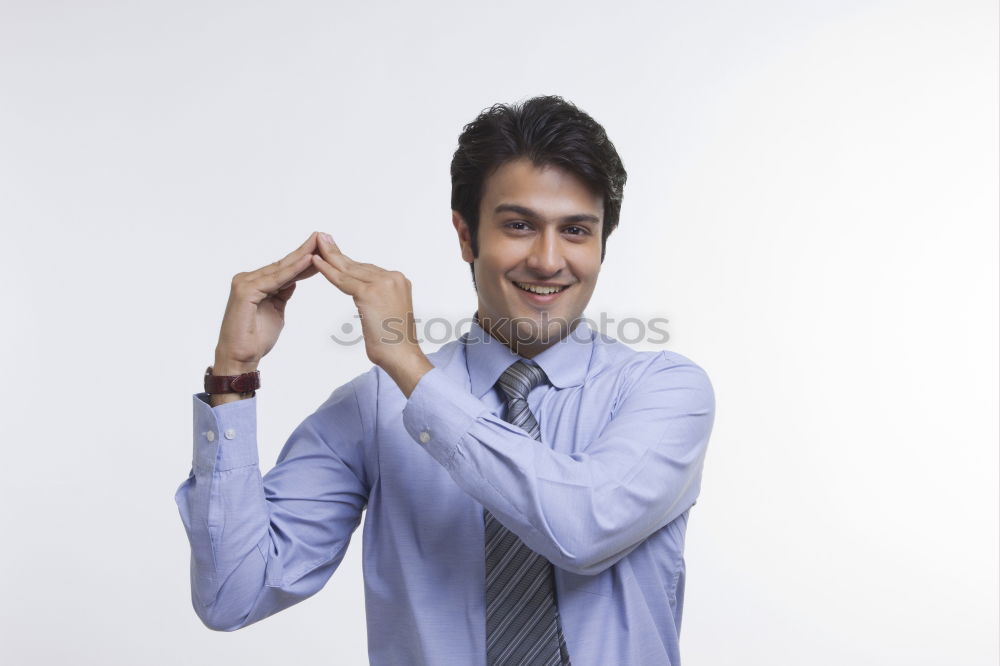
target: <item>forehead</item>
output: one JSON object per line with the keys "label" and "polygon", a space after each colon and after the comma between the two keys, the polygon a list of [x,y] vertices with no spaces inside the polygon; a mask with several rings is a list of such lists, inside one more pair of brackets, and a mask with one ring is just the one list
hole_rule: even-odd
{"label": "forehead", "polygon": [[552,165],[536,166],[526,157],[504,163],[484,181],[480,209],[481,215],[491,215],[494,208],[501,203],[516,204],[532,209],[548,217],[560,217],[582,213],[590,213],[600,217],[603,212],[603,197],[590,190],[578,176],[560,167]]}

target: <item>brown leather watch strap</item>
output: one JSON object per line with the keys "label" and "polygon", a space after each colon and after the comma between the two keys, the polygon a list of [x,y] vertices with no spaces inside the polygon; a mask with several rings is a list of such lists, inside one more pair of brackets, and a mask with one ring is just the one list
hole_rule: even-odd
{"label": "brown leather watch strap", "polygon": [[245,396],[248,392],[252,398],[255,393],[256,389],[260,388],[260,372],[258,371],[236,375],[217,376],[212,374],[212,366],[208,366],[204,378],[204,389],[207,394],[238,393]]}

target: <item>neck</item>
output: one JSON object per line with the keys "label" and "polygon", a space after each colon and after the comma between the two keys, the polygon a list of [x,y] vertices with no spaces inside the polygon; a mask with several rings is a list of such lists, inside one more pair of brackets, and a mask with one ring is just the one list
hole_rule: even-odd
{"label": "neck", "polygon": [[564,320],[549,322],[544,316],[542,322],[531,320],[521,320],[514,322],[507,318],[492,319],[488,316],[480,319],[478,311],[474,314],[474,320],[489,336],[501,342],[522,358],[530,359],[567,337],[582,322],[582,317],[578,317],[568,322]]}

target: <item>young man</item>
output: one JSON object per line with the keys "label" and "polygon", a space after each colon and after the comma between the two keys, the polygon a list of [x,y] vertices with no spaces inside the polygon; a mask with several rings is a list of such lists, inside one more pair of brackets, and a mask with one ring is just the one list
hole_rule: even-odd
{"label": "young man", "polygon": [[[626,174],[602,127],[572,104],[553,96],[489,108],[463,130],[452,164],[452,209],[462,256],[471,265],[479,304],[470,333],[426,356],[416,342],[409,281],[401,274],[347,258],[328,235],[316,233],[279,263],[235,276],[205,392],[194,395],[194,463],[175,498],[191,543],[192,600],[198,616],[211,629],[231,631],[261,620],[318,592],[336,569],[365,508],[364,571],[370,660],[372,664],[476,665],[676,665],[685,579],[683,548],[688,514],[698,495],[704,458],[714,416],[714,393],[704,370],[677,352],[637,352],[592,330],[581,317],[596,284],[608,235],[617,224]],[[372,369],[340,387],[293,431],[273,467],[262,480],[258,468],[254,372],[281,332],[284,308],[298,281],[319,273],[356,301]]]}

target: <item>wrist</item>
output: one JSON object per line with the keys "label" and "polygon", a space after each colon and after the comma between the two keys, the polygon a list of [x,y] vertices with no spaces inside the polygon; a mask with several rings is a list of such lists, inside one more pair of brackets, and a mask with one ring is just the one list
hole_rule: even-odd
{"label": "wrist", "polygon": [[211,407],[216,407],[220,405],[241,400],[248,399],[255,396],[250,394],[228,393],[222,394],[209,394],[209,403]]}
{"label": "wrist", "polygon": [[386,362],[379,364],[396,383],[404,395],[408,398],[423,375],[434,367],[434,366],[418,346],[415,350],[405,355],[401,354]]}
{"label": "wrist", "polygon": [[212,367],[212,374],[217,376],[238,375],[253,372],[258,370],[258,364],[254,363],[234,361],[227,359],[216,357]]}
{"label": "wrist", "polygon": [[[256,391],[260,386],[260,371],[238,372],[227,372],[227,368],[217,368],[213,365],[207,368],[204,377],[204,391],[209,394],[209,404],[213,407],[240,399],[254,397]],[[234,364],[236,369],[243,368],[245,364]]]}

